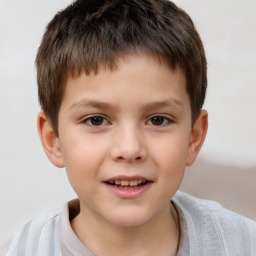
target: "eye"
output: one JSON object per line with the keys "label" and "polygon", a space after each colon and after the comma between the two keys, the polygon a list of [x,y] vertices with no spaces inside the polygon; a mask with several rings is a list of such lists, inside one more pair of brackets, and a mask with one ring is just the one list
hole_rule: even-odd
{"label": "eye", "polygon": [[155,126],[164,126],[170,123],[172,123],[172,120],[171,119],[164,116],[158,115],[156,116],[154,116],[150,118],[147,122],[147,124]]}
{"label": "eye", "polygon": [[90,117],[89,117],[84,120],[83,119],[83,123],[85,123],[90,126],[102,126],[108,124],[108,121],[106,120],[107,119],[101,116],[92,116]]}

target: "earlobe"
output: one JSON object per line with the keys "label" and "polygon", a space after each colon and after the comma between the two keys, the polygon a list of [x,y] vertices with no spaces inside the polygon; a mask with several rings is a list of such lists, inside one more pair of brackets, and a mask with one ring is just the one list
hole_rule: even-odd
{"label": "earlobe", "polygon": [[198,118],[194,124],[191,132],[189,144],[188,154],[186,164],[186,166],[191,166],[194,162],[195,161],[200,150],[203,144],[207,133],[208,125],[208,114],[206,110],[202,110]]}
{"label": "earlobe", "polygon": [[37,124],[38,131],[43,148],[47,156],[52,163],[57,167],[64,167],[64,163],[63,161],[60,143],[58,136],[55,133],[52,127],[51,123],[49,119],[43,111],[42,111],[38,113]]}

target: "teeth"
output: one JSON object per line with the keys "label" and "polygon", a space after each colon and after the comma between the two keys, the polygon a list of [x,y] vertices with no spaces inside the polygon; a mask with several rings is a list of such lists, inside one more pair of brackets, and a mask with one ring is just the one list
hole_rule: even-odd
{"label": "teeth", "polygon": [[130,181],[129,184],[131,186],[137,186],[137,180],[133,180],[135,181]]}
{"label": "teeth", "polygon": [[125,180],[121,180],[121,186],[128,186],[129,185],[129,181]]}
{"label": "teeth", "polygon": [[146,182],[146,180],[134,180],[130,181],[126,180],[116,180],[114,181],[109,181],[109,183],[117,185],[121,185],[122,187],[125,186],[136,186],[141,184],[145,184]]}

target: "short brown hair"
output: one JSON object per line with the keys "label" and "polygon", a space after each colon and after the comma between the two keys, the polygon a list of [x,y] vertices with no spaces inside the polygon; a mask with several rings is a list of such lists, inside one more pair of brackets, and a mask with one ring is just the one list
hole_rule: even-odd
{"label": "short brown hair", "polygon": [[183,69],[186,79],[186,88],[189,96],[192,113],[192,124],[196,120],[202,108],[204,102],[207,84],[207,77],[206,73],[207,67],[205,54],[201,40],[189,15],[169,0],[77,0],[65,9],[55,15],[48,25],[36,57],[38,89],[39,101],[43,110],[49,118],[56,134],[58,134],[58,114],[65,89],[66,80],[68,75],[77,76],[82,72],[89,73],[98,71],[99,67],[103,66],[112,70],[116,65],[117,56],[133,53],[145,52],[163,60],[172,68],[179,67]]}

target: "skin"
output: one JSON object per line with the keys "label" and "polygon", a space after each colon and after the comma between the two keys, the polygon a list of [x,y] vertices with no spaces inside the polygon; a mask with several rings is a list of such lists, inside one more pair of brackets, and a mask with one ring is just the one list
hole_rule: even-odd
{"label": "skin", "polygon": [[[102,69],[97,75],[93,74],[87,76],[83,73],[77,78],[68,78],[66,88],[59,113],[58,123],[59,137],[56,136],[45,113],[40,112],[38,116],[38,128],[42,144],[48,157],[56,167],[65,167],[71,184],[80,199],[81,212],[71,223],[73,230],[84,245],[97,255],[120,255],[120,251],[125,255],[175,255],[177,250],[179,238],[179,225],[176,211],[170,204],[170,200],[179,188],[184,174],[185,166],[191,165],[195,160],[204,140],[207,130],[207,111],[202,111],[195,124],[191,127],[191,112],[189,99],[186,89],[186,83],[184,73],[178,68],[172,70],[166,65],[153,58],[143,55],[131,55],[124,59],[120,59],[118,69],[113,71]],[[133,176],[139,174],[152,182],[148,190],[139,197],[131,199],[120,198],[110,190],[103,182],[117,175]],[[97,115],[101,119],[93,119]]]}

